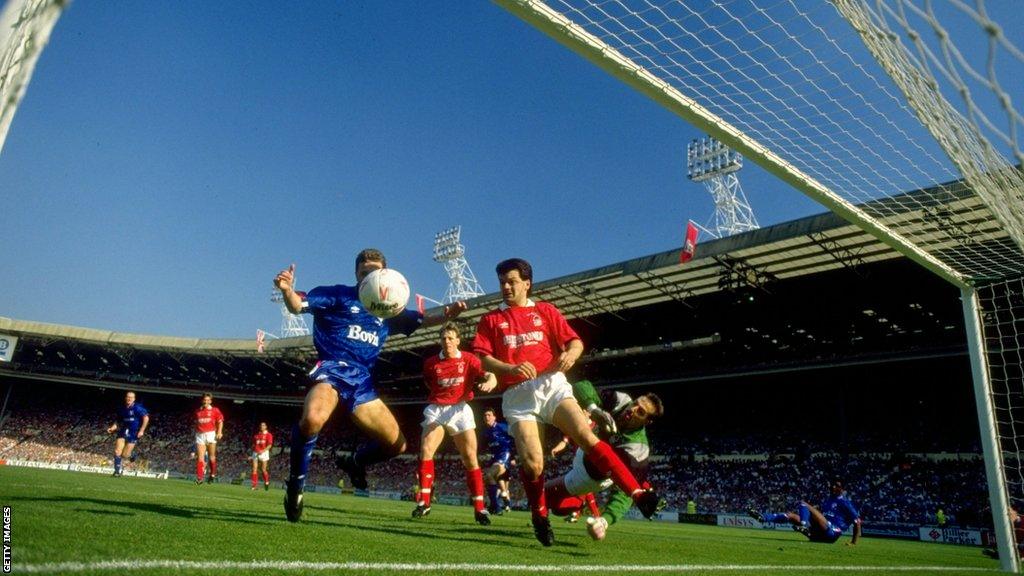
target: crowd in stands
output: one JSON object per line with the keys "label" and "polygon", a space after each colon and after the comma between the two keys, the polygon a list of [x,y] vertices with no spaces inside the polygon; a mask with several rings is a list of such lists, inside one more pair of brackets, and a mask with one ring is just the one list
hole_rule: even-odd
{"label": "crowd in stands", "polygon": [[[799,500],[820,501],[831,478],[842,478],[866,521],[927,523],[938,508],[943,508],[956,522],[973,525],[987,521],[981,513],[988,501],[983,464],[976,450],[950,455],[964,446],[931,450],[943,456],[905,455],[879,437],[850,438],[842,455],[822,441],[780,434],[688,438],[685,433],[674,434],[663,427],[651,436],[656,457],[651,470],[651,482],[667,497],[670,509],[683,510],[691,497],[701,512],[743,512],[750,508],[761,510],[791,510]],[[124,392],[113,391],[102,396],[103,402],[62,403],[62,408],[36,403],[14,407],[0,426],[0,459],[110,466],[114,436],[104,433]],[[270,470],[273,481],[285,479],[289,462],[284,448],[298,407],[226,404],[220,404],[226,415],[225,436],[218,445],[218,466],[222,481],[249,477],[250,440],[260,421],[267,421],[276,440]],[[176,472],[189,478],[195,472],[190,400],[179,399],[154,410],[147,436],[137,445],[137,460],[126,469]],[[411,496],[416,482],[416,454],[418,446],[418,406],[396,411],[409,439],[409,454],[372,468],[368,477],[372,488]],[[351,425],[339,418],[324,430],[311,466],[309,483],[334,486],[343,476],[334,466],[333,452],[353,450],[360,439]],[[462,498],[466,493],[464,469],[449,440],[437,456],[435,494]],[[572,453],[566,452],[549,467],[549,477],[567,470]],[[513,483],[513,501],[524,499],[517,478]]]}

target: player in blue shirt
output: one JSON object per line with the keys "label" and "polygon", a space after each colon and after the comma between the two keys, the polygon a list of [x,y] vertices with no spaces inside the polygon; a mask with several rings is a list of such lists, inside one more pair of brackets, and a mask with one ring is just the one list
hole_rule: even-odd
{"label": "player in blue shirt", "polygon": [[859,540],[861,533],[861,520],[858,512],[845,493],[841,481],[835,479],[830,486],[830,494],[821,504],[820,509],[801,501],[796,512],[760,514],[753,510],[748,512],[751,516],[763,523],[790,523],[796,531],[801,532],[813,542],[835,543],[849,526],[853,526],[852,538],[848,545],[855,545]]}
{"label": "player in blue shirt", "polygon": [[507,423],[499,422],[494,409],[489,408],[484,411],[486,426],[486,436],[485,440],[492,458],[490,466],[485,472],[491,513],[500,514],[510,509],[508,481],[514,446],[514,441],[509,432]]}
{"label": "player in blue shirt", "polygon": [[[371,372],[388,335],[397,332],[409,335],[420,326],[438,325],[445,320],[458,316],[466,307],[462,301],[443,307],[443,314],[435,314],[428,318],[416,310],[406,310],[391,319],[383,320],[366,312],[359,299],[357,286],[338,285],[317,287],[305,294],[294,291],[294,263],[275,277],[275,285],[282,293],[287,308],[293,313],[310,313],[313,317],[313,342],[320,359],[310,374],[314,383],[307,394],[300,422],[292,429],[289,479],[286,485],[285,511],[288,521],[298,522],[302,514],[302,493],[317,435],[339,404],[347,410],[356,426],[371,439],[356,450],[355,455],[339,458],[338,464],[347,472],[356,488],[366,489],[365,467],[391,458],[405,451],[406,441],[393,415],[376,393]],[[357,284],[372,271],[386,267],[386,259],[379,250],[365,249],[355,259],[355,273]]]}
{"label": "player in blue shirt", "polygon": [[117,432],[114,451],[114,469],[113,476],[118,477],[122,476],[123,469],[122,464],[123,458],[128,458],[134,462],[133,452],[137,442],[144,434],[149,422],[148,412],[140,403],[136,402],[135,392],[129,390],[125,396],[125,405],[118,409],[115,422],[107,428],[107,433]]}

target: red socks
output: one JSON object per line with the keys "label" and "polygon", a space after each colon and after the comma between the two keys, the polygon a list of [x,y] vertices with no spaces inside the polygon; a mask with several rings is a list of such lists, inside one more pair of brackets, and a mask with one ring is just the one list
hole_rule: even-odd
{"label": "red socks", "polygon": [[588,507],[592,516],[596,518],[601,516],[599,508],[595,497],[593,493],[588,493],[582,497],[584,501]]}
{"label": "red socks", "polygon": [[610,476],[616,485],[628,495],[632,495],[641,487],[629,469],[615,453],[613,449],[607,442],[599,441],[586,456],[586,460],[594,466],[604,475]]}
{"label": "red socks", "polygon": [[426,507],[430,507],[431,503],[431,495],[434,476],[434,460],[421,460],[420,462],[418,475],[420,488],[419,503]]}
{"label": "red socks", "polygon": [[197,459],[196,466],[196,475],[197,481],[203,481],[205,477],[205,464],[203,459]]}
{"label": "red socks", "polygon": [[520,475],[527,497],[533,515],[541,517],[547,517],[549,512],[546,505],[544,486],[544,478],[543,473],[539,478],[532,480],[527,478],[525,470],[521,469]]}
{"label": "red socks", "polygon": [[484,509],[484,485],[482,471],[479,467],[474,469],[466,471],[466,481],[474,508],[475,512],[482,512]]}

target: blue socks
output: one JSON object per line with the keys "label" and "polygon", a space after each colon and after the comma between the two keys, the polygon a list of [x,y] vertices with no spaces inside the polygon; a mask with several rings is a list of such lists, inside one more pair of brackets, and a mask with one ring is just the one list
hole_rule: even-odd
{"label": "blue socks", "polygon": [[289,482],[301,490],[304,486],[305,479],[308,473],[309,466],[314,449],[319,435],[314,435],[307,439],[301,432],[297,424],[292,428],[290,447],[290,469]]}
{"label": "blue socks", "polygon": [[490,501],[492,505],[492,511],[496,511],[500,509],[501,504],[499,500],[499,486],[496,484],[492,484],[487,486],[487,490]]}
{"label": "blue socks", "polygon": [[115,456],[114,461],[114,472],[117,473],[121,473],[122,471],[122,457],[118,456]]}
{"label": "blue socks", "polygon": [[358,447],[353,457],[356,465],[364,469],[374,464],[388,460],[395,456],[390,450],[385,450],[380,443],[373,441],[368,441]]}
{"label": "blue socks", "polygon": [[763,515],[765,523],[788,523],[789,519],[785,513],[764,513]]}

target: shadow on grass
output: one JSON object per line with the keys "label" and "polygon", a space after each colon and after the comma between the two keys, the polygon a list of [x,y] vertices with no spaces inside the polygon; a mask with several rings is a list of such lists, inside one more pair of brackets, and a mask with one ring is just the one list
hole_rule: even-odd
{"label": "shadow on grass", "polygon": [[[337,508],[306,505],[305,510],[317,512],[312,515],[307,513],[299,524],[377,533],[382,535],[407,537],[420,541],[432,541],[438,546],[444,547],[463,544],[490,545],[501,547],[534,541],[533,535],[528,531],[494,525],[487,527],[463,524],[424,523],[419,521],[356,512]],[[180,505],[61,495],[50,497],[11,497],[8,502],[35,502],[58,505],[65,503],[79,506],[74,511],[97,516],[133,516],[140,513],[192,520],[218,520],[249,525],[260,524],[271,526],[287,525],[283,511],[279,515],[232,510],[226,511],[208,507]],[[575,557],[589,557],[576,543],[556,540],[549,552]],[[347,516],[343,521],[333,521],[322,514],[327,512],[335,516]]]}
{"label": "shadow on grass", "polygon": [[76,508],[73,512],[80,513],[85,513],[97,515],[129,516],[134,515],[129,512],[106,510],[96,509],[80,508]]}
{"label": "shadow on grass", "polygon": [[[539,550],[543,547],[534,540],[532,533],[512,528],[472,526],[454,524],[432,524],[411,520],[400,520],[390,517],[362,515],[365,520],[377,520],[381,524],[351,523],[335,522],[321,518],[304,516],[301,524],[350,529],[362,532],[374,532],[389,535],[406,536],[423,542],[432,541],[442,547],[461,544],[478,544],[506,547],[512,544],[521,545],[527,542],[535,543]],[[556,539],[554,546],[547,550],[558,554],[580,558],[591,556],[586,552],[581,550],[579,545],[573,542],[560,541]],[[402,524],[411,527],[405,529]],[[338,511],[330,507],[328,510]]]}
{"label": "shadow on grass", "polygon": [[118,500],[97,498],[65,496],[55,496],[53,497],[11,497],[10,501],[53,503],[91,504],[115,509],[116,510],[99,510],[91,508],[79,508],[81,512],[100,515],[107,514],[125,515],[132,516],[131,512],[120,511],[116,509],[127,509],[136,513],[147,513],[186,519],[210,519],[235,522],[246,524],[259,523],[274,525],[279,518],[268,514],[261,514],[249,512],[229,511],[223,511],[207,507],[173,506],[156,503]]}

